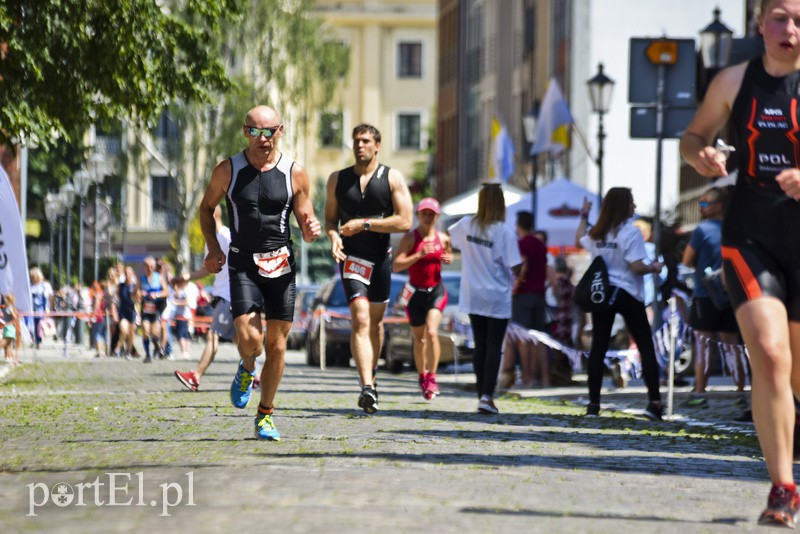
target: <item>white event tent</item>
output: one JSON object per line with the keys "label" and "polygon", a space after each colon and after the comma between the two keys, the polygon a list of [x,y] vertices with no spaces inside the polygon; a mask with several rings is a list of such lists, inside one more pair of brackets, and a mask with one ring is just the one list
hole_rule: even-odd
{"label": "white event tent", "polygon": [[[559,178],[538,189],[536,200],[537,204],[535,229],[547,231],[548,235],[548,248],[568,248],[574,246],[576,232],[579,222],[580,213],[585,197],[592,201],[592,205],[589,215],[589,222],[595,222],[599,213],[599,207],[597,201],[597,194],[564,178]],[[515,228],[517,211],[532,211],[532,192],[527,192],[516,202],[511,204],[507,203],[506,224]]]}

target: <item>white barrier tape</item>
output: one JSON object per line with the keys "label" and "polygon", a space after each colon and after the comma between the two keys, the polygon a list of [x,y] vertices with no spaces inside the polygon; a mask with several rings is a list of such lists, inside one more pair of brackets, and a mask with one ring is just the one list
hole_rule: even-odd
{"label": "white barrier tape", "polygon": [[[527,330],[515,323],[509,323],[507,334],[514,338],[543,344],[566,355],[574,371],[581,370],[583,363],[583,358],[588,356],[589,352],[565,345],[543,332],[535,330]],[[628,349],[626,350],[606,351],[605,362],[608,367],[617,362],[631,377],[637,378],[641,377],[641,359],[638,349]],[[661,368],[665,368],[668,363],[670,339],[669,328],[669,322],[665,322],[653,335],[657,362]],[[702,335],[706,348],[703,353],[707,354],[711,343],[716,343],[721,354],[735,354],[734,358],[742,363],[742,367],[747,377],[747,359],[749,358],[745,344],[729,344],[714,340]],[[676,340],[675,354],[681,353],[689,344],[689,340],[699,337],[695,331],[681,320],[679,314],[675,313],[679,320],[679,334]],[[731,363],[729,358],[723,357],[723,369],[727,367],[731,375],[736,379],[737,365]],[[706,358],[707,366],[710,358]]]}

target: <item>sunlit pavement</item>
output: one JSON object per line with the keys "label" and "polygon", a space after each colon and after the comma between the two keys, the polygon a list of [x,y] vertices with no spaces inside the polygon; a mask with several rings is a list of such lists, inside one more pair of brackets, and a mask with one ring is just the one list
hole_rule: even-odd
{"label": "sunlit pavement", "polygon": [[0,434],[4,448],[0,463],[3,531],[94,532],[218,532],[234,528],[270,532],[414,532],[422,529],[440,532],[675,532],[739,531],[756,529],[755,521],[766,500],[769,481],[750,425],[728,423],[736,413],[725,377],[714,381],[708,410],[681,408],[690,388],[678,388],[675,420],[655,424],[639,416],[646,403],[644,389],[635,382],[620,390],[604,389],[604,410],[597,419],[582,418],[586,387],[513,391],[497,400],[500,415],[478,415],[469,373],[441,374],[442,395],[429,403],[418,392],[414,373],[379,373],[380,412],[369,417],[356,407],[358,389],[355,368],[319,370],[305,365],[305,353],[291,351],[276,402],[275,423],[284,438],[279,442],[259,442],[252,437],[258,391],[243,411],[230,406],[228,391],[238,358],[232,345],[224,344],[197,392],[187,391],[173,376],[174,369],[190,370],[197,362],[99,359],[86,349],[51,345],[21,354],[22,365],[0,381]]}

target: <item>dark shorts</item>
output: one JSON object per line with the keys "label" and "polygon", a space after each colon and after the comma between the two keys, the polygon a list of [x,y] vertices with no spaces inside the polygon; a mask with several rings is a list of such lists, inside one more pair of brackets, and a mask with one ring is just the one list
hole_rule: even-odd
{"label": "dark shorts", "polygon": [[695,297],[692,301],[689,324],[693,329],[705,332],[715,332],[738,333],[738,326],[732,306],[721,311],[715,307],[710,297]]}
{"label": "dark shorts", "polygon": [[159,308],[157,299],[151,299],[143,298],[142,302],[141,315],[142,322],[148,322],[153,323],[161,321],[161,312]]}
{"label": "dark shorts", "polygon": [[[744,302],[766,296],[775,297],[785,304],[789,321],[800,321],[800,264],[786,251],[771,251],[752,240],[744,240],[738,243],[723,239],[722,253],[725,284],[734,310]],[[787,234],[787,240],[792,238]],[[787,249],[793,248],[787,245]]]}
{"label": "dark shorts", "polygon": [[367,298],[370,303],[387,303],[389,299],[391,284],[392,263],[393,259],[391,253],[387,253],[383,258],[368,260],[373,264],[367,277],[352,278],[353,275],[344,272],[344,267],[347,263],[340,265],[340,274],[345,292],[348,302],[352,302],[355,298]]}
{"label": "dark shorts", "polygon": [[160,314],[158,313],[153,314],[151,313],[143,313],[142,312],[141,317],[142,322],[156,323],[160,323],[162,318]]}
{"label": "dark shorts", "polygon": [[544,296],[534,293],[522,293],[512,297],[512,314],[511,321],[530,330],[544,331],[546,320],[546,302]]}
{"label": "dark shorts", "polygon": [[425,324],[428,313],[431,309],[437,309],[442,312],[448,303],[448,295],[441,281],[438,285],[431,288],[416,288],[405,307],[406,313],[409,323],[412,327],[421,326]]}
{"label": "dark shorts", "polygon": [[259,274],[259,268],[253,260],[253,253],[242,250],[237,252],[231,247],[228,257],[228,266],[230,277],[231,303],[231,311],[233,318],[252,313],[264,312],[266,320],[274,320],[293,321],[295,304],[295,260],[290,248],[289,264],[292,271],[277,278],[267,278]]}
{"label": "dark shorts", "polygon": [[107,325],[105,320],[101,320],[92,324],[91,331],[91,338],[93,342],[105,342],[107,331]]}
{"label": "dark shorts", "polygon": [[172,330],[173,335],[177,339],[191,339],[188,323],[187,319],[175,319],[175,323]]}

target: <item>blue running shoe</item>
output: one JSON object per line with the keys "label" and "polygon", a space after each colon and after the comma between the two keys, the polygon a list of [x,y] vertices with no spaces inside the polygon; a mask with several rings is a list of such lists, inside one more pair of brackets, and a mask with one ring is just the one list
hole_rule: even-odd
{"label": "blue running shoe", "polygon": [[258,370],[257,365],[252,374],[243,369],[243,361],[240,360],[238,369],[230,388],[230,396],[232,404],[238,408],[245,408],[249,402],[251,394],[254,377]]}
{"label": "blue running shoe", "polygon": [[258,414],[255,419],[255,436],[257,439],[271,441],[280,441],[281,437],[272,420],[272,415],[268,414]]}

